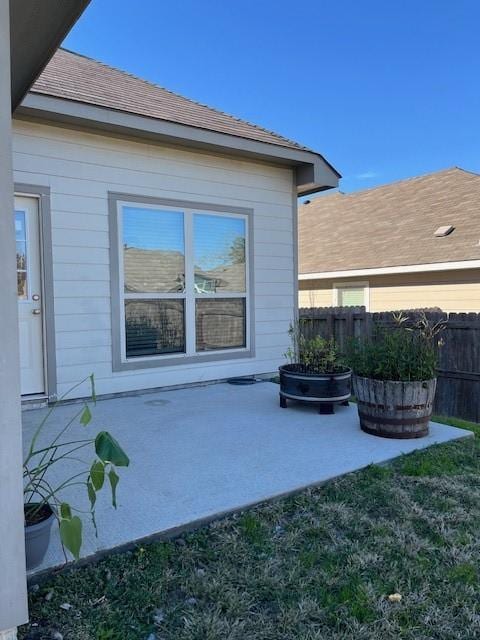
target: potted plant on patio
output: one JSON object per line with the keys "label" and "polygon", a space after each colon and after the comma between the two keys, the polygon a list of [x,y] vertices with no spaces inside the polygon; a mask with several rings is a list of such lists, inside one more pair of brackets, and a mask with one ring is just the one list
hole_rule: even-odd
{"label": "potted plant on patio", "polygon": [[361,429],[370,434],[391,438],[416,438],[426,436],[433,408],[436,386],[437,348],[443,342],[438,336],[445,327],[446,322],[442,320],[431,324],[423,311],[415,318],[410,318],[401,312],[392,314],[393,327],[377,327],[369,338],[354,340],[350,347],[349,362],[353,370],[353,391],[356,398]]}
{"label": "potted plant on patio", "polygon": [[[48,547],[52,522],[57,519],[62,545],[78,560],[82,542],[82,521],[78,514],[87,512],[71,506],[62,496],[66,490],[84,485],[90,506],[88,511],[96,532],[95,509],[97,494],[107,482],[110,486],[112,503],[116,509],[116,490],[119,479],[115,468],[128,466],[129,459],[113,436],[106,431],[100,431],[95,436],[83,437],[76,433],[72,436],[66,435],[72,426],[80,424],[82,429],[87,429],[93,417],[88,402],[84,402],[72,418],[53,435],[48,432],[52,423],[50,419],[58,403],[48,411],[33,434],[23,465],[25,534],[27,569],[31,569],[41,563]],[[93,375],[73,387],[59,400],[64,400],[73,389],[90,380],[92,402],[96,401]],[[66,477],[62,480],[52,480],[51,471],[54,465],[58,468],[63,465]],[[84,451],[90,451],[94,459],[87,465],[78,457]]]}
{"label": "potted plant on patio", "polygon": [[285,355],[290,362],[279,368],[280,380],[280,407],[286,408],[288,399],[311,403],[319,405],[319,413],[328,414],[334,413],[334,403],[347,403],[351,393],[351,369],[345,365],[339,355],[337,346],[333,338],[324,338],[320,336],[306,337],[304,322],[300,320],[290,326],[289,333],[292,343]]}

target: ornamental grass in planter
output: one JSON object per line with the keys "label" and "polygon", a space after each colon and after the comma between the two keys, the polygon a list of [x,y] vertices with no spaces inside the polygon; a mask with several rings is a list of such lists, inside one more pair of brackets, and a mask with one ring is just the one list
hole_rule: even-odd
{"label": "ornamental grass in planter", "polygon": [[292,341],[292,345],[285,355],[289,362],[279,368],[280,380],[280,407],[286,408],[288,399],[318,404],[320,413],[334,413],[334,403],[347,403],[350,396],[351,382],[351,369],[344,364],[338,352],[337,345],[333,339],[327,339],[320,336],[306,337],[304,333],[304,321],[300,320],[290,326],[289,334]]}
{"label": "ornamental grass in planter", "polygon": [[[89,433],[92,414],[88,402],[83,402],[73,416],[66,424],[51,432],[52,423],[50,419],[58,403],[52,406],[34,432],[23,464],[26,559],[27,569],[32,569],[41,563],[48,548],[52,523],[57,520],[62,545],[78,560],[82,543],[82,515],[86,513],[91,517],[96,533],[95,508],[98,492],[106,485],[110,486],[112,504],[116,509],[116,491],[119,480],[116,468],[129,466],[129,459],[119,444],[108,431],[100,431],[94,435]],[[70,488],[84,486],[90,507],[87,512],[73,506],[64,498]],[[71,391],[89,380],[91,385],[91,401],[96,402],[93,374],[73,387],[60,400],[64,400]],[[66,475],[61,479],[51,477],[52,466],[62,464]],[[69,428],[79,423],[85,434],[68,435]],[[81,457],[87,451],[91,457],[88,463],[83,461]]]}
{"label": "ornamental grass in planter", "polygon": [[392,313],[393,327],[377,327],[369,338],[353,340],[350,346],[348,358],[354,373],[352,381],[362,430],[370,434],[392,438],[416,438],[426,436],[433,408],[436,386],[437,353],[442,341],[439,335],[445,327],[446,321],[430,323],[423,311],[415,318],[411,318],[401,313]]}

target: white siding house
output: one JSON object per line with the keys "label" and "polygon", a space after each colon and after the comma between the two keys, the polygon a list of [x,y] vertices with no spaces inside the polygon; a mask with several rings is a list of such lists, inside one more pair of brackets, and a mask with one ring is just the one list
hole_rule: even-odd
{"label": "white siding house", "polygon": [[[259,153],[218,150],[218,145],[179,146],[164,138],[126,135],[120,130],[101,131],[98,122],[91,126],[66,114],[59,123],[58,97],[50,113],[27,101],[14,125],[13,164],[16,193],[18,270],[23,397],[61,397],[81,380],[94,373],[98,395],[209,381],[274,371],[281,362],[288,343],[287,329],[296,312],[296,203],[298,192],[324,189],[337,183],[338,175],[321,157],[287,141],[291,146],[253,141],[271,150],[272,158]],[[161,321],[152,320],[151,332],[131,333],[136,313],[156,314],[171,322],[173,336],[158,339]],[[153,276],[161,251],[170,260],[181,260],[175,280],[160,284]],[[244,249],[243,258],[219,258],[229,227],[236,232]],[[287,153],[304,155],[311,163],[280,157]],[[87,392],[87,385],[76,388],[70,395],[80,397]],[[135,266],[128,266],[125,255],[133,256],[131,244],[136,252]],[[224,276],[228,270],[238,272],[241,280]],[[31,100],[46,97],[40,78],[43,95],[32,93]],[[199,283],[214,278],[215,288]],[[313,180],[321,167],[322,181]],[[199,325],[204,326],[205,336],[200,337]],[[87,60],[68,53],[70,59]],[[72,101],[61,99],[71,109]],[[39,243],[38,258],[33,244]]]}

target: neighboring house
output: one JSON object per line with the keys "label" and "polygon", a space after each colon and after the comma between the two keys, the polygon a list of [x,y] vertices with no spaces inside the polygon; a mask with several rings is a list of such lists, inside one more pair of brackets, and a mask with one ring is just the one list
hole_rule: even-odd
{"label": "neighboring house", "polygon": [[[25,399],[59,397],[92,372],[101,395],[274,371],[282,360],[289,341],[287,330],[297,308],[296,236],[297,196],[337,186],[339,174],[319,155],[276,134],[187,99],[131,75],[67,50],[58,50],[15,113],[13,143],[22,390]],[[87,385],[75,389],[72,395],[85,396]]]}
{"label": "neighboring house", "polygon": [[372,312],[414,308],[439,307],[446,312],[480,312],[480,175],[457,168],[434,173],[350,194],[336,193],[321,196],[299,207],[299,303],[301,307],[315,307],[363,305]]}

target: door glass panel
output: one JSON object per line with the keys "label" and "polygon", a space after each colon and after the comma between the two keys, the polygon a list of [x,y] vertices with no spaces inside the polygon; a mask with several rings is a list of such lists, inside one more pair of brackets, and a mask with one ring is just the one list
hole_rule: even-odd
{"label": "door glass panel", "polygon": [[22,242],[16,241],[16,255],[17,269],[26,270],[27,266],[26,249],[26,242]]}
{"label": "door glass panel", "polygon": [[20,299],[27,299],[27,289],[26,272],[17,271],[17,294]]}
{"label": "door glass panel", "polygon": [[25,211],[15,211],[15,230],[16,240],[22,242],[26,242],[26,232],[25,215]]}
{"label": "door glass panel", "polygon": [[170,211],[123,206],[123,245],[124,267],[124,293],[174,293],[183,292],[185,287],[185,261],[184,224],[182,212]]}
{"label": "door glass panel", "polygon": [[24,211],[15,211],[15,226],[16,248],[17,285],[17,293],[19,299],[28,299],[27,284],[27,258],[26,215]]}
{"label": "door glass panel", "polygon": [[170,353],[185,352],[184,308],[184,299],[167,299],[157,300],[125,300],[126,358],[156,355]]}
{"label": "door glass panel", "polygon": [[242,348],[246,346],[246,307],[244,298],[196,298],[196,351],[202,351],[237,348]]}
{"label": "door glass panel", "polygon": [[194,253],[195,275],[195,292],[200,294],[205,293],[237,292],[242,293],[246,291],[246,260],[245,255],[246,233],[245,219],[205,214],[194,214]]}

